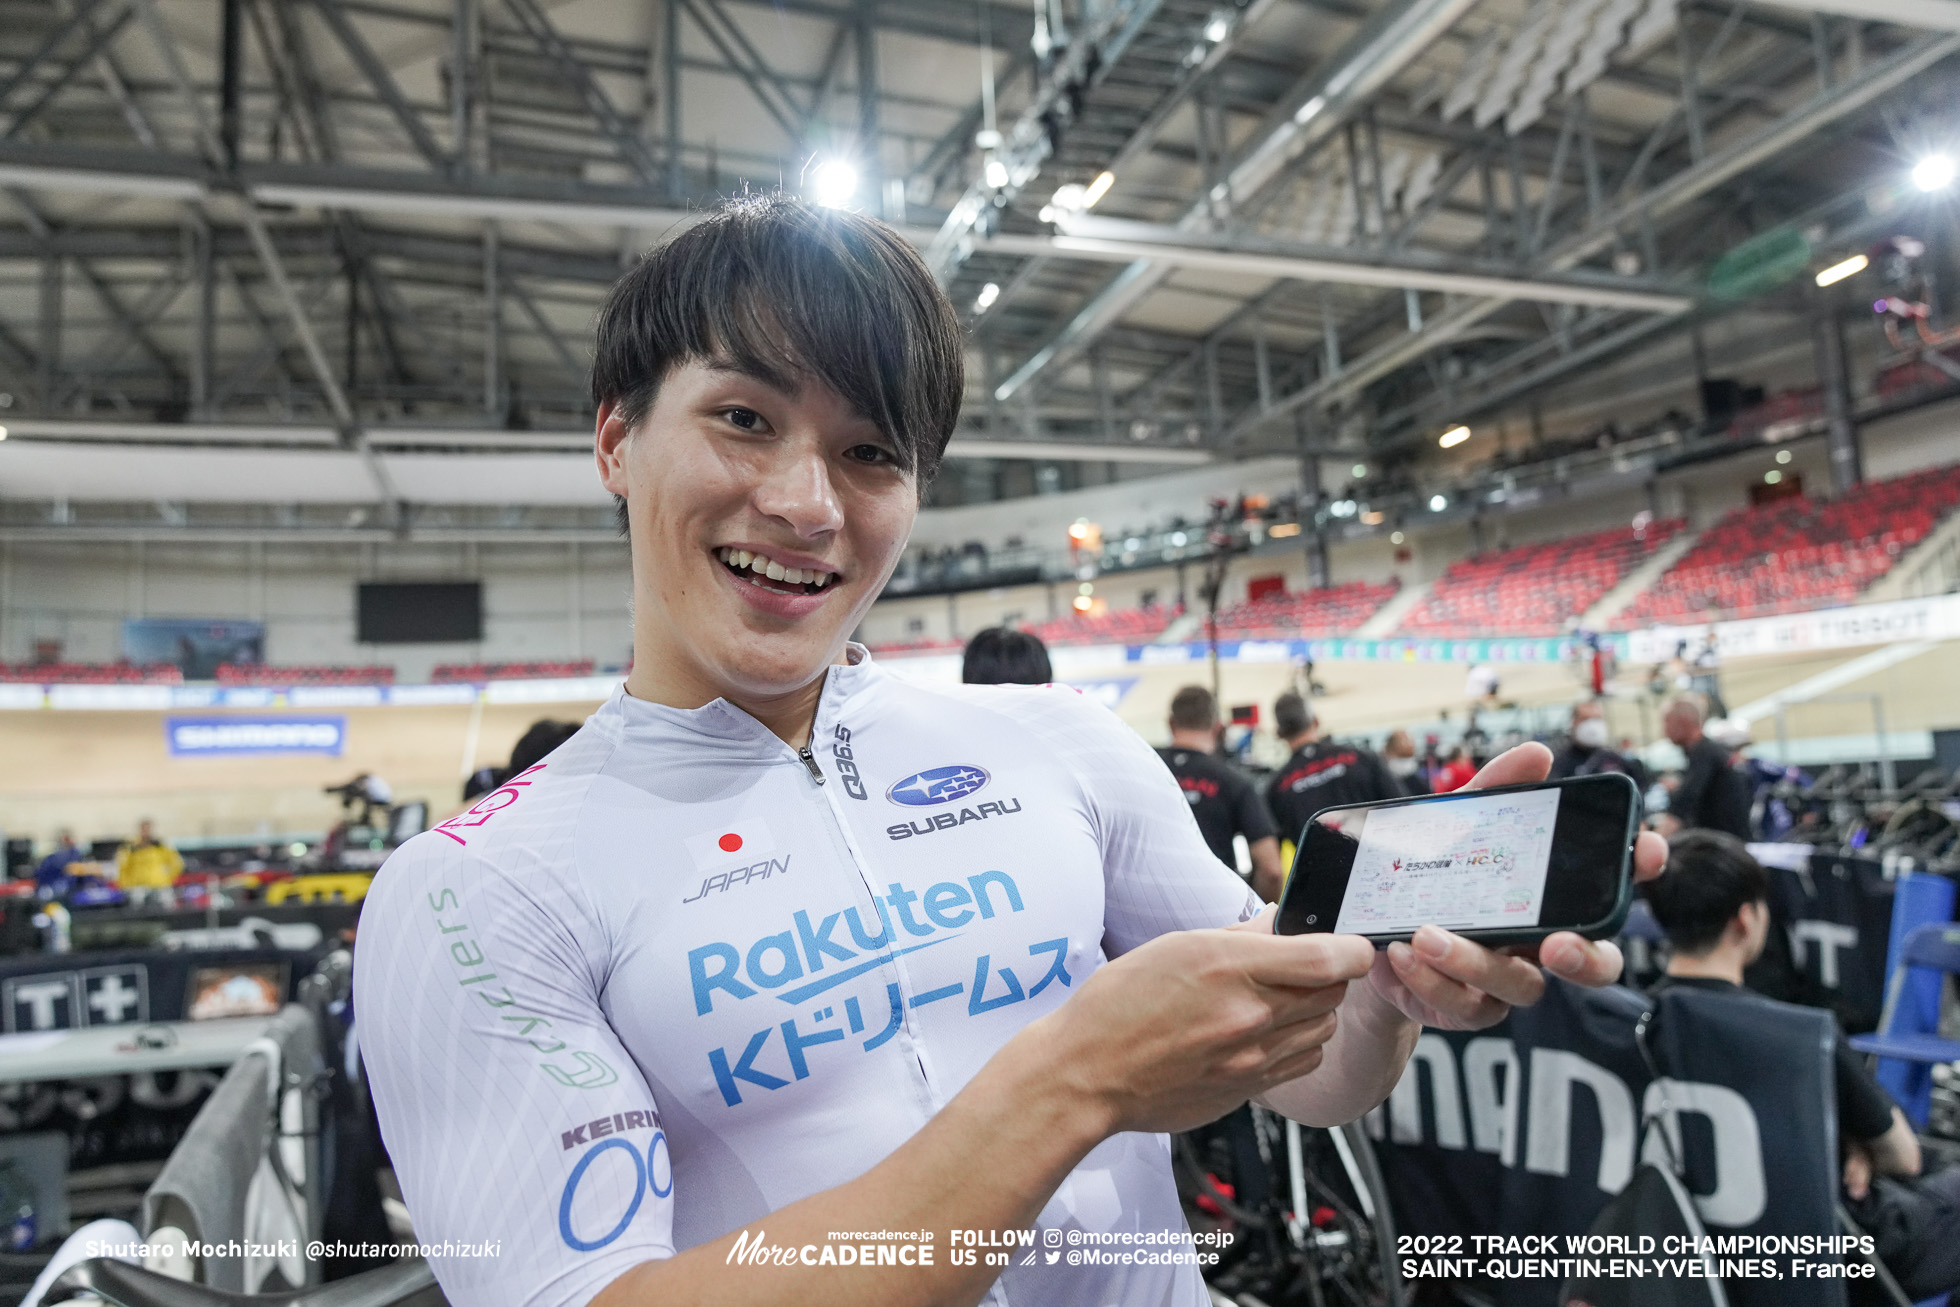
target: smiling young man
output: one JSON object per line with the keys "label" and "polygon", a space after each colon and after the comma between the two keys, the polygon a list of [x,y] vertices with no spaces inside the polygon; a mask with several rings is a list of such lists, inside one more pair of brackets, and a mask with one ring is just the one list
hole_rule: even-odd
{"label": "smiling young man", "polygon": [[[565,747],[391,858],[365,903],[356,985],[361,1041],[386,1141],[421,1240],[495,1245],[494,1255],[432,1257],[449,1300],[472,1305],[1138,1303],[1199,1307],[1207,1298],[1195,1265],[1161,1256],[1183,1229],[1165,1134],[1215,1119],[1253,1095],[1309,1123],[1348,1121],[1387,1095],[1423,1022],[1479,1027],[1543,991],[1538,968],[1430,928],[1380,954],[1358,937],[1274,937],[1245,886],[1211,855],[1168,773],[1142,740],[1096,704],[1063,687],[919,687],[887,675],[847,638],[891,575],[956,419],[963,380],[959,325],[918,256],[876,221],[778,199],[734,205],[652,254],[619,284],[601,318],[594,374],[599,475],[621,502],[633,554],[635,667],[624,685]],[[1156,1255],[1109,1267],[956,1261],[951,1232],[1028,1229],[1138,1238],[1096,1247]],[[1563,975],[1602,984],[1618,974],[1612,948],[1561,936],[1541,952]],[[1487,767],[1485,784],[1542,776],[1549,755],[1530,745]]]}

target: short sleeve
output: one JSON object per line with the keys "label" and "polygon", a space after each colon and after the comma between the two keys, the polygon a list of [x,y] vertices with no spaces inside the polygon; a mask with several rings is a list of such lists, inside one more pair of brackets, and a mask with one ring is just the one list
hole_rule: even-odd
{"label": "short sleeve", "polygon": [[1265,802],[1255,787],[1243,778],[1234,777],[1234,808],[1237,827],[1249,843],[1276,836],[1277,827]]}
{"label": "short sleeve", "polygon": [[1105,952],[1112,958],[1170,931],[1224,926],[1253,917],[1264,905],[1242,880],[1211,852],[1174,777],[1152,748],[1111,710],[1058,686],[1055,710],[1071,742],[1062,755],[1074,770],[1088,802],[1102,852],[1105,887]]}
{"label": "short sleeve", "polygon": [[635,1264],[672,1255],[672,1165],[650,1090],[600,1010],[597,976],[579,941],[598,936],[566,882],[529,849],[506,854],[445,847],[446,832],[432,830],[407,844],[385,865],[364,905],[355,966],[356,1031],[382,1129],[420,1243],[448,1246],[429,1258],[447,1300],[477,1307],[578,1307]]}
{"label": "short sleeve", "polygon": [[1838,1029],[1835,1033],[1833,1049],[1841,1134],[1847,1138],[1868,1141],[1881,1137],[1892,1127],[1892,1100],[1870,1074],[1863,1060],[1848,1044],[1842,1032]]}

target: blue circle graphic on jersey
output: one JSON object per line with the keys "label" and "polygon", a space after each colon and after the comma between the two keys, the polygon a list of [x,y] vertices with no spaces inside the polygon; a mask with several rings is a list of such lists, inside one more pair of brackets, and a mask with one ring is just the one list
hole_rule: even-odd
{"label": "blue circle graphic on jersey", "polygon": [[956,801],[978,791],[989,782],[989,772],[973,765],[951,765],[926,770],[904,778],[888,788],[887,797],[891,802],[905,806],[932,806]]}

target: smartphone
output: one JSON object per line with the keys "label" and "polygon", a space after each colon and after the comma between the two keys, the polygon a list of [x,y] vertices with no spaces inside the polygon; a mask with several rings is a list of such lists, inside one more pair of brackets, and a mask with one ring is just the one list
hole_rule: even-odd
{"label": "smartphone", "polygon": [[1359,934],[1381,943],[1409,939],[1420,925],[1434,924],[1488,944],[1530,943],[1564,929],[1595,939],[1618,933],[1630,907],[1632,854],[1640,808],[1638,788],[1623,774],[1605,773],[1569,779],[1323,809],[1306,823],[1273,927],[1277,934],[1324,932]]}

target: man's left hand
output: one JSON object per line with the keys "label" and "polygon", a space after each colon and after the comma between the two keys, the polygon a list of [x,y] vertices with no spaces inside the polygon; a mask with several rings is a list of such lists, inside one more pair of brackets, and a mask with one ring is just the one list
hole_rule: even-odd
{"label": "man's left hand", "polygon": [[[1612,941],[1591,941],[1572,931],[1553,932],[1535,946],[1493,950],[1434,925],[1423,925],[1409,943],[1395,942],[1379,953],[1367,980],[1375,993],[1413,1020],[1430,1027],[1465,1030],[1486,1028],[1505,1018],[1512,1006],[1534,1004],[1545,991],[1544,967],[1565,980],[1595,988],[1613,983],[1620,977],[1624,958]],[[1464,790],[1540,782],[1547,776],[1552,759],[1549,749],[1529,742],[1510,749],[1484,766]],[[1658,877],[1668,856],[1666,841],[1652,831],[1638,834],[1633,855],[1635,881]]]}

